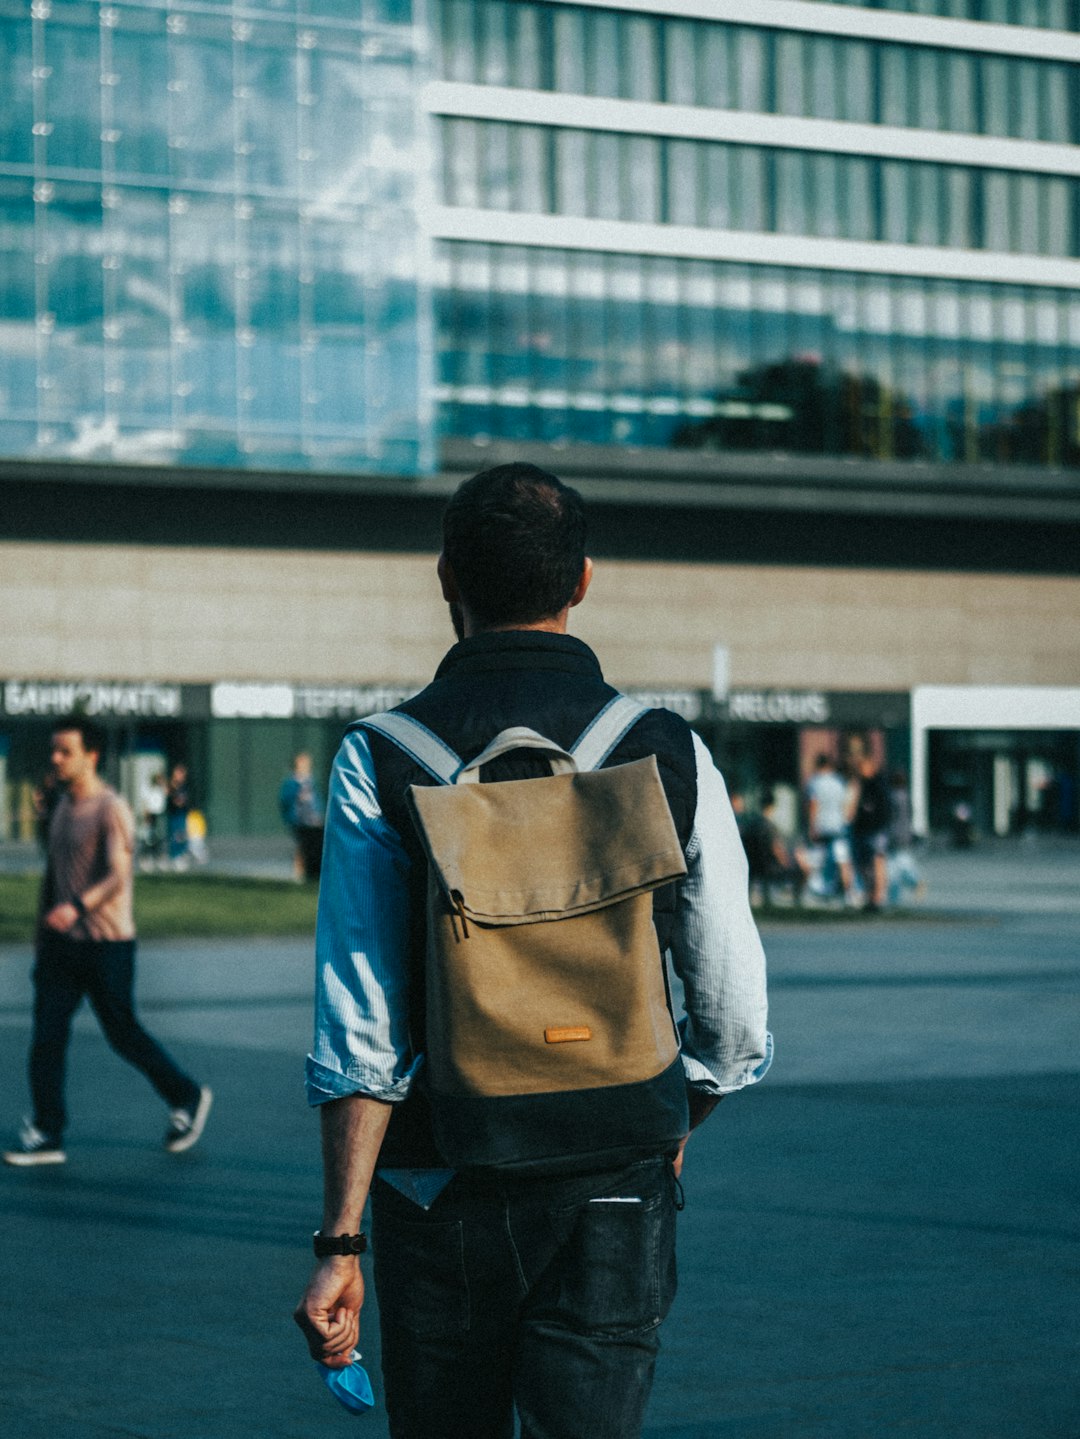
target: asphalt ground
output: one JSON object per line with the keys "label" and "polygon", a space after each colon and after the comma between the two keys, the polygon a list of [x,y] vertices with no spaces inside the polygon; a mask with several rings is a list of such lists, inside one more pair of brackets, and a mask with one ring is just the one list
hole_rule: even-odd
{"label": "asphalt ground", "polygon": [[[1080,1143],[1080,855],[1069,847],[1053,855],[1014,851],[942,857],[928,865],[931,900],[945,912],[907,921],[783,923],[766,928],[776,1062],[765,1083],[727,1101],[688,1147],[679,1280],[645,1433],[652,1439],[878,1439],[1077,1439],[1080,1434]],[[309,1269],[307,1241],[320,1209],[317,1127],[302,1098],[302,1063],[310,1032],[310,945],[299,940],[146,945],[140,956],[140,994],[146,1022],[218,1096],[203,1143],[185,1156],[159,1149],[165,1114],[147,1084],[109,1052],[89,1015],[79,1016],[70,1059],[68,1165],[33,1171],[0,1170],[0,1426],[9,1439],[197,1439],[387,1433],[381,1407],[361,1420],[344,1414],[325,1391],[289,1316]],[[0,951],[0,1127],[13,1131],[24,1105],[30,955],[18,947]],[[361,1347],[379,1393],[374,1294],[362,1321]]]}

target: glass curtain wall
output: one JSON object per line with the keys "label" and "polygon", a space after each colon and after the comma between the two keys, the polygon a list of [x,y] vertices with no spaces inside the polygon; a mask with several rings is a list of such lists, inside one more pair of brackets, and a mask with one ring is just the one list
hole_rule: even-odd
{"label": "glass curtain wall", "polygon": [[412,473],[434,464],[430,396],[430,312],[416,215],[426,156],[415,104],[423,65],[423,31],[414,21],[412,0],[259,0],[241,10],[221,3],[67,0],[0,1],[0,455],[266,468],[369,470]]}
{"label": "glass curtain wall", "polygon": [[439,125],[439,170],[442,202],[453,206],[699,227],[1069,257],[1080,255],[1080,180],[1072,177],[863,156],[558,128],[463,118],[444,118]]}
{"label": "glass curtain wall", "polygon": [[436,268],[441,415],[446,432],[470,437],[849,456],[863,459],[1080,466],[1080,294],[1074,291],[520,247],[445,241],[438,248]]}
{"label": "glass curtain wall", "polygon": [[[1064,143],[1080,143],[1080,66],[1064,61],[972,53],[918,44],[901,44],[707,21],[536,3],[530,0],[438,0],[438,68],[442,79],[607,97]],[[1053,28],[1079,28],[1074,0],[1066,0],[1071,23]],[[987,8],[991,0],[970,0]]]}
{"label": "glass curtain wall", "polygon": [[1075,0],[831,0],[832,3],[929,15],[957,19],[1063,30],[1080,30],[1080,14]]}

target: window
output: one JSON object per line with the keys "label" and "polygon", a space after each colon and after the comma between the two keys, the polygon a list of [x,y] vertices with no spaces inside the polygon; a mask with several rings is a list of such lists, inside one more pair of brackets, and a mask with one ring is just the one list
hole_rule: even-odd
{"label": "window", "polygon": [[439,9],[441,20],[441,71],[444,78],[460,82],[474,82],[477,78],[477,49],[474,25],[478,8],[471,0],[440,0]]}
{"label": "window", "polygon": [[842,163],[846,184],[846,195],[841,203],[847,226],[845,232],[852,238],[862,240],[876,239],[876,223],[874,197],[874,185],[875,161],[858,157],[846,157]]}
{"label": "window", "polygon": [[768,48],[771,40],[762,32],[740,27],[734,33],[736,95],[738,108],[747,111],[765,111],[769,109],[768,80]]}
{"label": "window", "polygon": [[807,180],[808,156],[796,151],[778,151],[775,157],[776,185],[775,201],[776,215],[776,229],[781,233],[805,235],[812,232],[807,200]]}
{"label": "window", "polygon": [[908,191],[908,165],[904,162],[886,161],[881,163],[882,228],[881,239],[890,243],[907,243],[909,239],[909,221],[910,207]]}
{"label": "window", "polygon": [[906,126],[909,122],[910,109],[908,91],[909,80],[908,71],[908,52],[904,46],[888,45],[881,48],[879,59],[880,69],[880,123],[894,126]]}
{"label": "window", "polygon": [[733,184],[732,177],[736,168],[734,157],[737,152],[735,148],[721,145],[702,146],[699,160],[701,179],[701,192],[704,198],[704,210],[699,206],[699,223],[718,230],[739,228],[733,214],[731,199]]}
{"label": "window", "polygon": [[776,106],[778,113],[799,116],[813,113],[808,107],[807,84],[804,64],[805,54],[805,41],[802,35],[781,33],[776,40]]}
{"label": "window", "polygon": [[703,189],[698,170],[698,163],[701,147],[693,141],[670,141],[667,146],[666,165],[667,193],[667,220],[674,225],[695,226],[702,222],[702,201],[707,214],[709,207],[709,195],[701,193]]}
{"label": "window", "polygon": [[986,172],[983,177],[984,205],[984,245],[987,250],[1008,251],[1012,250],[1010,218],[1012,198],[1010,191],[1009,176],[1000,172]]}
{"label": "window", "polygon": [[815,117],[832,119],[845,118],[842,114],[842,93],[850,82],[841,58],[846,47],[842,43],[830,37],[811,37],[808,52],[809,83],[808,92],[809,108],[807,113]]}
{"label": "window", "polygon": [[555,90],[575,94],[582,94],[587,92],[585,70],[586,42],[585,15],[568,7],[557,6],[553,15],[555,71]]}
{"label": "window", "polygon": [[624,157],[624,180],[628,201],[624,213],[626,218],[641,222],[658,223],[661,217],[660,206],[661,184],[661,142],[652,138],[640,137],[626,137]]}
{"label": "window", "polygon": [[1002,136],[1011,135],[1010,108],[1009,66],[1006,60],[995,57],[982,57],[982,113],[980,129],[983,133]]}
{"label": "window", "polygon": [[555,134],[555,172],[556,212],[560,214],[579,215],[588,215],[588,168],[587,137],[582,131],[560,130]]}
{"label": "window", "polygon": [[691,21],[671,20],[665,30],[664,54],[665,60],[664,98],[669,103],[692,105],[699,103],[698,89],[695,74],[698,56],[698,26]]}
{"label": "window", "polygon": [[853,216],[844,212],[841,202],[840,189],[840,178],[844,160],[836,155],[822,154],[808,157],[812,198],[810,203],[811,223],[811,233],[819,236],[832,237],[851,234]]}
{"label": "window", "polygon": [[623,62],[625,77],[625,93],[628,98],[641,101],[656,101],[661,98],[658,47],[660,22],[652,18],[623,15],[620,19],[623,44]]}
{"label": "window", "polygon": [[943,120],[944,128],[956,132],[974,132],[978,129],[975,101],[976,57],[960,54],[948,54],[943,56],[944,76],[944,95]]}
{"label": "window", "polygon": [[628,209],[622,194],[621,177],[624,137],[611,134],[595,134],[590,137],[589,194],[592,203],[588,213],[603,219],[637,218]]}
{"label": "window", "polygon": [[869,123],[874,122],[874,79],[873,49],[870,43],[861,41],[834,42],[836,62],[843,76],[843,82],[836,85],[839,118],[854,122]]}
{"label": "window", "polygon": [[914,114],[911,118],[912,122],[921,128],[937,130],[943,128],[945,121],[944,108],[942,104],[942,58],[938,51],[928,49],[915,52],[909,56],[909,68],[914,74]]}

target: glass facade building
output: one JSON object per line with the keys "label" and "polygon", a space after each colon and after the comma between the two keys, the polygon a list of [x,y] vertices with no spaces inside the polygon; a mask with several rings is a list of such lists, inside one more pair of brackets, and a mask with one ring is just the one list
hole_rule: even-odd
{"label": "glass facade building", "polygon": [[416,99],[427,39],[408,0],[258,0],[249,6],[144,0],[0,0],[0,455],[252,468],[413,472],[431,467],[430,330],[417,199],[424,168]]}
{"label": "glass facade building", "polygon": [[1080,3],[1076,0],[912,0],[870,4],[683,0],[569,3],[553,0],[0,0],[0,457],[409,476],[437,468],[439,438],[654,447],[943,463],[1080,468]]}
{"label": "glass facade building", "polygon": [[1077,467],[1080,457],[1080,13],[1074,4],[964,1],[867,6],[700,4],[609,6],[444,0],[438,9],[437,165],[443,237],[437,246],[439,396],[444,430],[464,436],[888,459]]}

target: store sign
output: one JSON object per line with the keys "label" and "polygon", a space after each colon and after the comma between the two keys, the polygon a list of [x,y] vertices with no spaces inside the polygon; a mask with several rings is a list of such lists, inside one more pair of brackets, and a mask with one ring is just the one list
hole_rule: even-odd
{"label": "store sign", "polygon": [[281,683],[220,682],[210,688],[210,714],[216,719],[336,719],[347,721],[390,709],[416,694],[421,686],[414,684],[380,684],[344,686],[293,685]]}
{"label": "store sign", "polygon": [[306,718],[350,720],[390,710],[417,694],[422,685],[373,684],[353,686],[298,686],[295,691],[295,713]]}
{"label": "store sign", "polygon": [[730,723],[787,724],[841,728],[903,728],[910,723],[910,694],[905,691],[864,691],[743,690],[732,692],[721,712]]}
{"label": "store sign", "polygon": [[643,690],[629,687],[626,693],[648,707],[666,709],[674,712],[690,723],[698,721],[703,716],[705,693],[698,691],[668,690]]}
{"label": "store sign", "polygon": [[211,686],[210,709],[212,718],[229,719],[260,719],[264,718],[285,719],[292,718],[295,712],[294,688],[289,684],[221,682]]}
{"label": "store sign", "polygon": [[767,691],[736,691],[729,696],[727,707],[727,718],[733,722],[772,723],[786,723],[824,725],[829,723],[831,717],[828,694],[821,692],[771,690]]}
{"label": "store sign", "polygon": [[76,712],[91,717],[148,718],[180,718],[183,710],[182,687],[178,685],[109,683],[101,682],[51,682],[8,680],[2,685],[3,713],[7,716],[24,718],[53,717]]}

